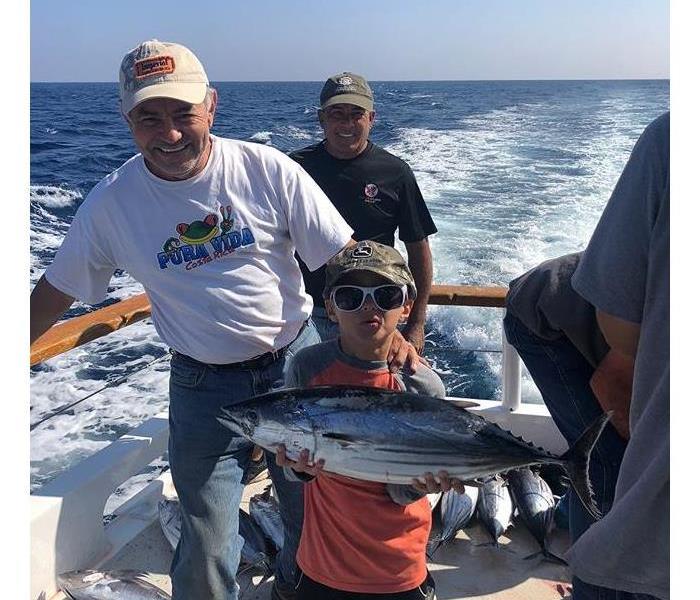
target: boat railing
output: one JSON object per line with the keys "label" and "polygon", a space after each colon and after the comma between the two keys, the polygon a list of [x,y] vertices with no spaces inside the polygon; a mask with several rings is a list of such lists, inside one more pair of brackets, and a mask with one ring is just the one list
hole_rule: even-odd
{"label": "boat railing", "polygon": [[[157,504],[167,483],[167,473],[151,482],[135,496],[116,509],[109,522],[103,523],[103,513],[107,499],[120,485],[166,452],[168,436],[167,412],[157,415],[37,490],[31,497],[31,564],[32,574],[31,599],[50,598],[56,590],[55,575],[69,570],[103,565],[150,525],[157,514]],[[518,355],[502,334],[502,400],[480,400],[474,410],[530,440],[554,451],[562,451],[564,444],[543,405],[520,403],[521,366]],[[144,293],[55,325],[31,346],[30,364],[34,365],[151,316],[150,305]],[[431,305],[504,308],[507,289],[500,287],[433,285],[429,301]],[[454,402],[462,402],[461,398],[449,398]]]}
{"label": "boat railing", "polygon": [[[151,315],[150,304],[145,294],[140,294],[54,326],[31,346],[30,355],[30,365],[34,365],[122,328],[147,318]],[[505,306],[506,288],[497,286],[433,285],[429,299],[430,305],[446,305],[470,307],[488,307],[501,308]],[[517,410],[521,400],[521,368],[519,358],[516,352],[502,335],[502,402],[504,407],[510,410]]]}

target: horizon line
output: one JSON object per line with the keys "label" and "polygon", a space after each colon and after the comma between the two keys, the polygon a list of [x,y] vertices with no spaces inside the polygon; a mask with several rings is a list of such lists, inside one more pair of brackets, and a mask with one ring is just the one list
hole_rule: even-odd
{"label": "horizon line", "polygon": [[[530,82],[549,81],[553,82],[564,81],[664,81],[670,81],[670,76],[665,77],[612,77],[590,78],[525,78],[475,79],[369,79],[368,81],[376,83],[393,82],[409,83],[430,82],[443,82],[447,83],[466,82]],[[273,79],[251,80],[210,80],[210,83],[322,83],[324,80],[309,80],[305,79],[293,80],[277,80]],[[82,81],[68,80],[30,80],[29,84],[38,83],[81,83],[102,83],[119,85],[117,80],[86,80]]]}

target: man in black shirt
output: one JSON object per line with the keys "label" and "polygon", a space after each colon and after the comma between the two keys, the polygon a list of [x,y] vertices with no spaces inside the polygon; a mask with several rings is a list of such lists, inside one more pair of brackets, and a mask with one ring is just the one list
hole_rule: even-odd
{"label": "man in black shirt", "polygon": [[[432,257],[427,236],[437,231],[411,169],[405,162],[369,141],[368,137],[375,118],[372,92],[364,77],[345,72],[327,79],[320,95],[321,107],[317,114],[325,136],[323,141],[290,154],[316,181],[354,231],[355,240],[373,240],[393,247],[396,229],[407,250],[409,267],[416,281],[417,297],[403,335],[419,352],[423,351],[427,303],[432,283]],[[325,266],[311,273],[300,260],[307,292],[314,298],[313,319],[323,339],[330,337],[336,333],[325,312],[322,294],[325,283]]]}

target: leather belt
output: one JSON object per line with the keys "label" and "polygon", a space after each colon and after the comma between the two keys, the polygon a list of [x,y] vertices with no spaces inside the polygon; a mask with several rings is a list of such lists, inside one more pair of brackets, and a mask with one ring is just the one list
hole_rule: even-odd
{"label": "leather belt", "polygon": [[233,363],[219,364],[204,363],[187,355],[178,352],[170,348],[171,354],[180,356],[194,363],[207,366],[213,370],[246,370],[261,369],[266,367],[284,356],[289,348],[298,338],[307,326],[309,321],[305,321],[295,338],[288,344],[277,350],[265,353],[247,360]]}

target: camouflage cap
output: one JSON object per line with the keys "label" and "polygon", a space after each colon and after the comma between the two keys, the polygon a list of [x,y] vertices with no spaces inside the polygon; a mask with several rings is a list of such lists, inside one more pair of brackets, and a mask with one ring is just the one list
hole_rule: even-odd
{"label": "camouflage cap", "polygon": [[345,103],[355,105],[368,111],[373,111],[373,93],[364,77],[348,72],[344,72],[328,78],[324,85],[320,95],[321,109],[325,108],[332,105]]}
{"label": "camouflage cap", "polygon": [[324,292],[324,297],[329,297],[331,290],[341,278],[352,272],[359,271],[366,271],[374,273],[398,285],[407,285],[410,298],[416,298],[416,289],[413,277],[402,255],[395,248],[373,241],[360,241],[354,246],[347,248],[330,260],[326,266],[326,282]]}

